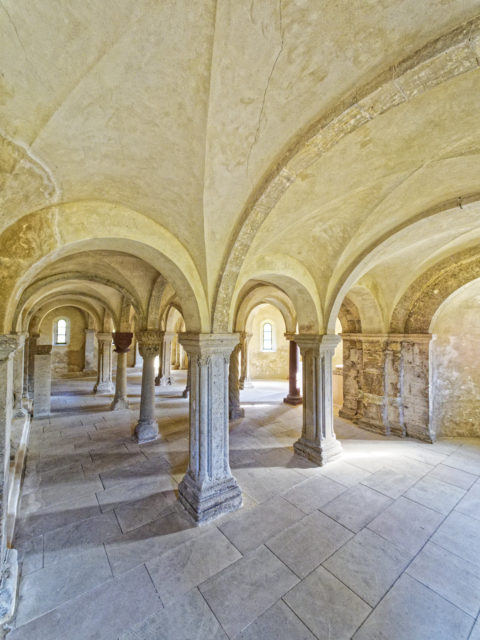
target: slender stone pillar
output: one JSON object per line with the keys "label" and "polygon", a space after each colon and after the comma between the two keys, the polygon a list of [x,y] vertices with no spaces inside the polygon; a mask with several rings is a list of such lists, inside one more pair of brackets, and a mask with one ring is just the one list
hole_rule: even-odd
{"label": "slender stone pillar", "polygon": [[83,371],[85,374],[89,374],[93,375],[96,371],[95,346],[95,329],[85,329],[85,337],[84,360],[84,367]]}
{"label": "slender stone pillar", "polygon": [[45,417],[50,415],[51,389],[51,355],[52,345],[37,345],[35,357],[35,369],[33,411],[34,418],[39,417]]}
{"label": "slender stone pillar", "polygon": [[301,394],[301,390],[297,387],[298,365],[299,360],[298,351],[298,345],[290,334],[286,335],[286,336],[289,341],[289,393],[284,399],[284,403],[292,405],[297,405],[301,404],[303,400]]}
{"label": "slender stone pillar", "polygon": [[134,333],[124,332],[114,332],[113,339],[117,356],[117,365],[115,385],[115,394],[114,399],[111,405],[111,411],[127,409],[129,405],[127,393],[127,354],[129,350]]}
{"label": "slender stone pillar", "polygon": [[154,362],[156,357],[159,353],[161,344],[163,337],[163,332],[155,330],[146,330],[138,333],[138,340],[139,348],[143,361],[141,394],[140,413],[140,417],[135,429],[135,434],[139,443],[148,442],[154,440],[158,437],[158,424],[155,418],[155,375]]}
{"label": "slender stone pillar", "polygon": [[114,386],[112,380],[112,335],[109,331],[102,333],[97,333],[98,351],[98,358],[97,381],[94,387],[94,393],[103,394],[110,394],[114,392]]}
{"label": "slender stone pillar", "polygon": [[175,334],[172,340],[172,342],[173,359],[172,360],[171,367],[172,369],[176,370],[180,369],[180,345],[178,341],[178,338]]}
{"label": "slender stone pillar", "polygon": [[171,385],[171,362],[172,340],[175,334],[172,332],[164,332],[164,338],[162,350],[161,367],[162,373],[159,379],[159,385],[164,386]]}
{"label": "slender stone pillar", "polygon": [[14,356],[14,416],[17,418],[21,418],[26,416],[28,412],[23,406],[24,382],[24,377],[25,334],[17,334],[18,346]]}
{"label": "slender stone pillar", "polygon": [[28,368],[29,358],[30,340],[28,334],[25,334],[24,352],[23,363],[24,367],[23,378],[23,396],[27,401],[29,397],[28,388]]}
{"label": "slender stone pillar", "polygon": [[6,519],[8,508],[8,501],[10,458],[11,426],[12,419],[14,390],[13,386],[14,372],[14,354],[18,346],[17,335],[0,335],[0,511],[0,567],[3,569],[7,551],[6,538]]}
{"label": "slender stone pillar", "polygon": [[296,336],[296,341],[300,348],[303,360],[303,419],[302,434],[300,438],[294,445],[295,452],[321,466],[341,455],[342,450],[341,446],[334,433],[333,414],[332,369],[332,360],[336,346],[340,339],[337,335],[318,335],[301,334]]}
{"label": "slender stone pillar", "polygon": [[189,359],[191,375],[190,409],[189,413],[190,427],[190,447],[189,466],[186,474],[179,486],[179,501],[197,522],[206,522],[228,512],[238,510],[242,505],[241,491],[231,472],[229,462],[228,391],[228,374],[230,355],[239,337],[235,334],[199,334],[185,333],[180,336],[181,343],[187,352]]}
{"label": "slender stone pillar", "polygon": [[136,369],[142,369],[143,367],[143,359],[140,353],[139,348],[138,338],[136,335],[135,350],[135,365],[134,365]]}
{"label": "slender stone pillar", "polygon": [[163,370],[164,346],[164,342],[163,339],[160,345],[159,356],[159,363],[158,372],[155,378],[155,386],[160,386],[163,376]]}
{"label": "slender stone pillar", "polygon": [[240,405],[240,400],[239,375],[238,376],[239,365],[240,343],[234,347],[234,348],[230,356],[229,375],[229,419],[235,419],[244,417],[245,413],[244,409]]}
{"label": "slender stone pillar", "polygon": [[248,345],[252,335],[246,332],[242,332],[240,334],[241,366],[241,372],[239,382],[239,388],[240,390],[253,387],[253,386],[250,380],[249,362],[248,353]]}
{"label": "slender stone pillar", "polygon": [[190,395],[189,394],[191,386],[191,375],[190,362],[188,362],[187,365],[187,379],[186,386],[182,394],[183,397],[186,398]]}
{"label": "slender stone pillar", "polygon": [[34,391],[34,376],[35,356],[37,343],[40,336],[40,333],[31,333],[29,339],[28,367],[28,389],[29,397],[33,399]]}

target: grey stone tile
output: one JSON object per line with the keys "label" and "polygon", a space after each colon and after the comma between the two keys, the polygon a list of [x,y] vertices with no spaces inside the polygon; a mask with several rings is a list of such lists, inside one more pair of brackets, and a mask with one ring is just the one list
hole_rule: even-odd
{"label": "grey stone tile", "polygon": [[354,640],[421,640],[466,640],[473,622],[472,618],[409,576],[404,574],[383,599],[360,629],[354,636]]}
{"label": "grey stone tile", "polygon": [[369,606],[323,567],[319,567],[286,595],[284,600],[304,623],[319,638],[333,638],[337,640],[349,640],[355,631],[372,610]]}
{"label": "grey stone tile", "polygon": [[473,518],[480,520],[480,481],[477,481],[460,501],[457,505],[455,510],[456,510]]}
{"label": "grey stone tile", "polygon": [[254,549],[262,544],[268,539],[285,528],[304,517],[304,513],[282,498],[278,496],[265,503],[253,508],[246,512],[238,511],[226,522],[219,525],[220,529],[235,546],[243,553]]}
{"label": "grey stone tile", "polygon": [[440,464],[432,470],[427,476],[467,490],[474,484],[477,479],[477,476],[467,472],[442,464]]}
{"label": "grey stone tile", "polygon": [[107,491],[115,487],[125,486],[132,487],[136,483],[158,481],[158,477],[168,477],[169,466],[168,462],[162,458],[158,458],[147,460],[142,457],[142,459],[131,465],[114,469],[100,473],[100,477],[104,486]]}
{"label": "grey stone tile", "polygon": [[217,528],[213,528],[197,538],[182,545],[146,563],[148,570],[165,606],[167,606],[187,592],[242,557],[238,551]]}
{"label": "grey stone tile", "polygon": [[460,556],[477,567],[480,567],[480,532],[478,520],[472,518],[459,512],[453,511],[446,519],[431,538],[431,541],[455,554]]}
{"label": "grey stone tile", "polygon": [[236,636],[235,640],[267,640],[271,639],[284,640],[315,640],[315,637],[283,601],[279,601],[274,606],[269,609],[244,630],[240,635]]}
{"label": "grey stone tile", "polygon": [[[100,511],[95,495],[93,493],[53,505],[38,505],[38,509],[30,512],[26,514],[20,511],[20,517],[16,529],[16,537],[21,540],[41,534],[64,526],[68,524],[76,522],[98,515]],[[23,499],[22,497],[21,508],[23,507]]]}
{"label": "grey stone tile", "polygon": [[156,614],[151,615],[142,622],[132,627],[126,632],[119,636],[119,640],[229,640],[202,596],[196,588],[189,593],[174,603]]}
{"label": "grey stone tile", "polygon": [[115,575],[122,573],[156,556],[166,552],[178,546],[200,534],[201,530],[193,525],[191,521],[177,507],[177,509],[153,522],[138,528],[105,545],[112,568]]}
{"label": "grey stone tile", "polygon": [[480,640],[480,618],[478,618],[469,637],[469,640]]}
{"label": "grey stone tile", "polygon": [[407,552],[400,549],[367,528],[357,534],[323,564],[326,568],[369,604],[374,608],[408,564],[413,556]]}
{"label": "grey stone tile", "polygon": [[443,463],[448,466],[461,470],[474,475],[480,475],[480,455],[472,456],[465,453],[460,450],[447,457]]}
{"label": "grey stone tile", "polygon": [[372,470],[368,470],[362,469],[342,460],[341,460],[327,464],[326,466],[319,469],[320,473],[347,487],[353,487],[372,474]]}
{"label": "grey stone tile", "polygon": [[428,542],[408,568],[406,572],[470,615],[476,617],[480,608],[480,568],[447,551],[433,543]]}
{"label": "grey stone tile", "polygon": [[322,511],[342,524],[353,531],[357,532],[366,525],[389,505],[393,502],[391,499],[363,485],[359,485],[350,489],[343,493],[326,505],[322,507]]}
{"label": "grey stone tile", "polygon": [[445,515],[447,515],[465,494],[465,490],[459,488],[437,479],[426,476],[405,493],[405,497],[437,511]]}
{"label": "grey stone tile", "polygon": [[44,536],[44,558],[45,566],[63,559],[67,554],[76,554],[80,551],[99,546],[111,539],[117,537],[122,533],[114,514],[110,512],[89,518],[46,533]]}
{"label": "grey stone tile", "polygon": [[443,516],[439,513],[405,498],[401,497],[369,524],[369,528],[399,547],[405,549],[414,555],[419,550],[443,520]]}
{"label": "grey stone tile", "polygon": [[293,469],[273,469],[262,467],[235,468],[234,475],[243,491],[247,493],[256,501],[260,503],[265,501],[280,493],[287,491],[293,486],[303,481],[305,477]]}
{"label": "grey stone tile", "polygon": [[22,543],[16,546],[18,553],[18,562],[22,564],[21,572],[23,577],[24,576],[43,567],[43,535],[39,535],[28,539]]}
{"label": "grey stone tile", "polygon": [[298,582],[298,578],[265,547],[261,546],[246,557],[241,559],[217,575],[208,580],[200,586],[200,590],[228,635],[233,636],[239,633],[265,611]]}
{"label": "grey stone tile", "polygon": [[143,565],[115,579],[111,580],[69,601],[52,611],[13,631],[9,636],[9,640],[85,640],[89,639],[116,640],[121,633],[131,625],[138,623],[163,608],[146,569]]}
{"label": "grey stone tile", "polygon": [[282,495],[283,497],[295,506],[308,514],[321,507],[346,490],[346,487],[324,476],[320,476],[305,480]]}
{"label": "grey stone tile", "polygon": [[416,476],[407,475],[391,468],[384,467],[369,476],[369,477],[362,481],[362,484],[371,488],[391,498],[395,499],[399,497],[413,485],[417,480]]}
{"label": "grey stone tile", "polygon": [[99,584],[112,578],[110,567],[103,547],[99,548],[81,551],[74,555],[67,556],[57,562],[24,577],[21,582],[19,593],[19,602],[16,620],[19,626],[55,608],[64,602],[95,587]]}
{"label": "grey stone tile", "polygon": [[177,497],[176,492],[172,490],[155,493],[136,500],[128,501],[121,504],[115,508],[115,512],[123,532],[126,533],[155,520],[160,517],[172,511],[175,507]]}
{"label": "grey stone tile", "polygon": [[104,488],[98,476],[93,476],[86,479],[82,471],[78,471],[70,475],[69,479],[62,479],[61,475],[57,476],[55,483],[41,487],[36,490],[22,496],[22,509],[29,512],[36,511],[44,506],[50,508],[54,504],[67,501],[71,503],[84,496],[94,493]]}
{"label": "grey stone tile", "polygon": [[266,541],[266,546],[272,550],[286,565],[300,577],[303,578],[320,564],[353,536],[352,532],[322,513],[316,511]]}

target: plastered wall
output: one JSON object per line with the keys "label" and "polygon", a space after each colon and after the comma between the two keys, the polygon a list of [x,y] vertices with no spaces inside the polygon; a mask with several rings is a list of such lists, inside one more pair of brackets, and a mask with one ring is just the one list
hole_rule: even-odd
{"label": "plastered wall", "polygon": [[61,317],[67,318],[70,322],[70,338],[69,343],[65,346],[53,346],[52,351],[52,377],[61,377],[66,374],[83,371],[84,365],[85,330],[87,327],[83,313],[79,310],[73,307],[60,307],[49,312],[45,317],[40,326],[40,333],[39,344],[53,344],[53,328],[55,320]]}
{"label": "plastered wall", "polygon": [[[252,335],[249,345],[250,375],[251,379],[288,379],[289,369],[289,342],[284,338],[285,328],[285,323],[283,317],[275,306],[268,304],[262,304],[255,308],[250,316],[247,328]],[[273,324],[275,352],[262,352],[261,333],[263,324],[268,321]]]}
{"label": "plastered wall", "polygon": [[480,355],[480,295],[473,295],[465,299],[455,297],[442,307],[432,325],[431,329],[434,334],[431,345],[431,425],[438,436],[480,436],[480,369],[479,365]]}

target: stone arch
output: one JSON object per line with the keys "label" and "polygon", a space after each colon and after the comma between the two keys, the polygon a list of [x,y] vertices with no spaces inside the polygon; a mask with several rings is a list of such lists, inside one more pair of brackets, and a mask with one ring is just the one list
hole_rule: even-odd
{"label": "stone arch", "polygon": [[228,332],[233,329],[235,321],[235,311],[239,300],[246,291],[259,282],[273,287],[280,290],[291,302],[295,310],[299,331],[303,333],[319,333],[323,322],[323,316],[322,309],[315,283],[311,274],[300,261],[283,255],[276,254],[260,256],[242,274],[241,280],[237,283],[238,287],[230,302]]}
{"label": "stone arch", "polygon": [[[480,38],[480,16],[432,41],[413,54],[381,73],[372,81],[362,87],[356,88],[343,98],[335,108],[315,121],[306,132],[299,134],[282,157],[276,159],[252,193],[244,209],[224,259],[220,277],[217,283],[212,314],[213,331],[226,331],[230,323],[230,304],[244,259],[256,233],[271,211],[299,174],[310,166],[345,137],[378,116],[457,76],[478,68],[479,64],[475,44]],[[336,317],[342,301],[351,285],[358,279],[358,275],[348,286],[337,292],[336,299],[329,314],[328,332],[333,332]]]}
{"label": "stone arch", "polygon": [[[52,310],[66,306],[74,307],[84,312],[89,318],[93,319],[94,328],[98,330],[101,325],[101,318],[96,309],[86,301],[82,301],[75,298],[70,298],[66,297],[52,301],[41,306],[32,314],[26,328],[29,333],[38,333],[41,324],[43,320]],[[87,320],[87,327],[88,325],[88,318]]]}
{"label": "stone arch", "polygon": [[289,297],[282,291],[276,287],[260,284],[255,286],[244,296],[239,304],[235,314],[234,329],[238,332],[244,331],[249,317],[253,309],[260,304],[264,302],[271,304],[277,308],[284,318],[287,333],[295,333],[297,321],[295,309]]}
{"label": "stone arch", "polygon": [[159,324],[161,313],[161,308],[164,294],[168,286],[167,282],[163,276],[159,275],[152,288],[149,299],[147,315],[147,327],[157,327]]}
{"label": "stone arch", "polygon": [[190,331],[208,331],[210,324],[207,301],[199,273],[189,253],[173,235],[150,218],[131,209],[110,203],[89,201],[68,203],[49,207],[23,217],[5,230],[0,239],[6,251],[1,283],[6,294],[0,304],[0,321],[5,331],[10,330],[17,300],[21,291],[27,288],[44,267],[60,258],[87,250],[114,250],[137,256],[155,268],[171,283],[182,302],[186,321]]}
{"label": "stone arch", "polygon": [[342,333],[362,333],[362,325],[359,311],[357,307],[347,295],[341,305],[339,311],[338,318],[342,327]]}

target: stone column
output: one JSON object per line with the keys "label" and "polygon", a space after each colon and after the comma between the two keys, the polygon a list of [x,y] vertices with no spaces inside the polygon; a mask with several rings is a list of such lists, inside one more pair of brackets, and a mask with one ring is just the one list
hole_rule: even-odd
{"label": "stone column", "polygon": [[301,391],[297,386],[298,366],[299,359],[298,350],[298,345],[290,334],[287,333],[285,337],[289,340],[289,393],[284,399],[284,403],[292,405],[297,405],[301,404],[303,400],[302,398]]}
{"label": "stone column", "polygon": [[190,447],[189,466],[186,474],[179,486],[179,501],[197,522],[206,522],[225,513],[239,509],[242,505],[241,491],[231,472],[229,462],[228,387],[228,374],[230,355],[239,337],[235,334],[200,334],[184,333],[179,338],[189,357],[191,376],[190,409],[189,413],[190,429]]}
{"label": "stone column", "polygon": [[28,370],[29,356],[30,340],[27,333],[25,335],[24,354],[23,363],[24,367],[23,378],[23,397],[28,400],[29,396],[28,389]]}
{"label": "stone column", "polygon": [[164,344],[163,339],[160,345],[159,356],[159,363],[158,372],[155,378],[155,386],[160,386],[163,376],[163,368],[164,348]]}
{"label": "stone column", "polygon": [[175,334],[172,332],[164,332],[164,338],[162,350],[161,367],[162,374],[159,377],[159,385],[164,386],[171,385],[171,350],[172,340]]}
{"label": "stone column", "polygon": [[143,361],[141,394],[140,411],[139,420],[135,429],[135,434],[139,443],[148,442],[154,440],[158,437],[158,424],[155,418],[155,375],[154,362],[156,357],[159,353],[161,344],[163,337],[163,332],[156,330],[146,330],[138,333],[138,340],[139,348]]}
{"label": "stone column", "polygon": [[29,337],[28,367],[28,389],[29,397],[33,399],[34,391],[34,376],[35,356],[37,343],[40,336],[40,333],[32,333]]}
{"label": "stone column", "polygon": [[98,358],[97,381],[94,387],[94,393],[103,394],[110,394],[114,392],[114,388],[112,380],[112,334],[109,332],[97,333],[98,351]]}
{"label": "stone column", "polygon": [[249,364],[248,353],[248,345],[252,336],[253,335],[245,332],[241,332],[240,335],[241,364],[241,372],[239,382],[239,386],[240,390],[253,387],[253,386],[250,380]]}
{"label": "stone column", "polygon": [[114,399],[111,405],[111,410],[120,410],[127,409],[129,405],[127,393],[127,354],[129,350],[134,333],[124,332],[114,332],[113,339],[117,356],[117,365],[115,385],[115,394]]}
{"label": "stone column", "polygon": [[239,365],[240,343],[234,347],[234,348],[230,356],[229,371],[229,419],[235,419],[245,417],[245,411],[240,405],[239,371]]}
{"label": "stone column", "polygon": [[23,418],[29,413],[23,406],[24,384],[25,351],[25,334],[17,334],[18,346],[14,356],[14,417],[19,418]]}
{"label": "stone column", "polygon": [[13,387],[14,371],[14,354],[18,345],[17,335],[0,335],[0,511],[0,565],[3,571],[7,550],[6,541],[6,519],[8,508],[10,457],[11,425],[12,420],[14,391]]}
{"label": "stone column", "polygon": [[33,414],[34,418],[41,417],[45,417],[50,415],[51,390],[51,357],[52,345],[37,345],[35,357],[34,391],[33,408]]}
{"label": "stone column", "polygon": [[187,365],[187,379],[186,386],[182,394],[183,398],[187,398],[189,394],[191,386],[191,375],[190,362],[188,362]]}
{"label": "stone column", "polygon": [[173,350],[173,354],[172,369],[177,370],[180,368],[180,346],[178,340],[178,338],[175,334],[172,340]]}
{"label": "stone column", "polygon": [[84,360],[84,367],[83,372],[86,374],[92,374],[96,373],[95,350],[95,329],[85,329],[85,337]]}
{"label": "stone column", "polygon": [[303,360],[303,419],[302,434],[300,438],[294,445],[295,452],[318,464],[323,465],[338,457],[342,451],[340,443],[336,440],[333,421],[332,360],[336,346],[341,338],[335,335],[318,335],[301,334],[296,336],[296,341],[300,348]]}

